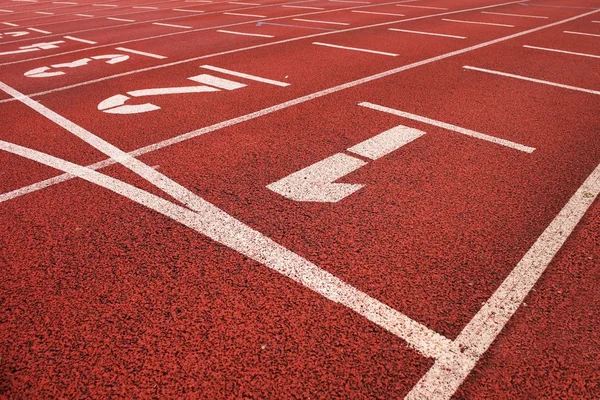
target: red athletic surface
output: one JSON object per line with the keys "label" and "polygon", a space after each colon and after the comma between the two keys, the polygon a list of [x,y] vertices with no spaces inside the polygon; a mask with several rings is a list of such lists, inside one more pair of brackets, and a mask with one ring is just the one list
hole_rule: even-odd
{"label": "red athletic surface", "polygon": [[[140,156],[143,161],[241,221],[346,282],[448,338],[455,339],[600,161],[600,98],[596,95],[462,69],[465,64],[600,91],[599,59],[527,49],[527,45],[600,55],[600,37],[563,34],[563,30],[600,34],[600,11],[593,15],[352,87]],[[148,209],[82,180],[75,179],[0,203],[0,398],[370,398],[403,398],[434,363],[370,321],[246,257]],[[68,40],[57,49],[0,56],[0,80],[123,150],[128,151],[381,72],[600,9],[598,0],[544,1],[505,5],[487,11],[548,16],[546,20],[482,14],[480,10],[440,16],[433,15],[501,3],[493,0],[423,0],[405,4],[449,8],[440,10],[399,7],[381,0],[367,4],[314,1],[299,2],[240,0],[262,6],[174,1],[113,0],[119,7],[97,7],[87,0],[69,5],[0,1],[0,21],[18,24],[19,28],[0,24],[0,34],[35,27],[53,33],[0,38],[0,53],[69,35],[99,43],[92,45]],[[600,399],[600,296],[600,204],[596,201],[519,309],[456,393],[455,398]],[[266,185],[400,124],[426,131],[423,137],[339,180],[366,185],[360,191],[335,204],[293,202],[267,189]],[[34,111],[0,91],[1,138],[84,166],[107,157]],[[248,86],[231,92],[173,95],[129,100],[127,104],[151,102],[162,108],[155,112],[118,116],[96,110],[101,100],[133,90],[194,85],[188,78],[203,73],[243,82]],[[0,195],[61,174],[52,168],[0,151]],[[530,154],[357,105],[365,101],[419,115],[537,148]],[[118,46],[165,56],[163,60],[127,53],[131,59],[113,66],[98,60],[51,78],[27,78],[25,71],[105,54],[120,54]],[[162,192],[120,165],[99,171],[164,197]],[[206,64],[290,83],[284,88],[238,78],[199,68]],[[399,54],[395,57],[316,46],[315,41]],[[388,27],[466,36],[456,39],[388,31]],[[422,19],[313,37],[302,37],[340,30],[431,15]],[[445,22],[442,18],[513,24],[515,28]],[[274,38],[227,35],[215,29],[270,35]],[[348,26],[300,22],[292,18],[345,22]],[[350,10],[406,14],[402,17],[354,13]],[[151,21],[190,26],[190,30],[151,25]],[[197,15],[172,11],[172,7],[207,11]],[[263,18],[222,15],[227,11],[267,16]],[[284,8],[281,3],[323,8],[327,10]],[[107,16],[137,20],[133,23],[106,20]],[[149,4],[161,10],[131,9]],[[50,10],[56,15],[32,14]]]}

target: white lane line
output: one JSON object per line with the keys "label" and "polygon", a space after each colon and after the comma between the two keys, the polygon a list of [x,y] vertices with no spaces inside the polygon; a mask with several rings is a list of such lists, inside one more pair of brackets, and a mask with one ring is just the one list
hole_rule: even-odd
{"label": "white lane line", "polygon": [[435,399],[441,400],[450,399],[517,310],[549,265],[600,193],[600,165],[598,165],[569,200],[490,298],[485,302],[483,306],[452,343],[453,350],[442,356],[419,381],[404,399],[406,400]]}
{"label": "white lane line", "polygon": [[[594,10],[589,12],[513,34],[489,41],[409,64],[373,75],[316,92],[244,115],[202,128],[178,135],[168,139],[133,150],[130,154],[135,157],[156,151],[197,137],[251,120],[319,98],[370,82],[408,70],[466,53],[529,34],[560,25],[591,15],[598,11]],[[51,178],[1,194],[0,195],[0,203],[62,183],[72,179],[70,175],[65,174]],[[107,159],[87,166],[94,170],[115,164],[112,159]],[[98,82],[102,82],[106,78],[101,78]],[[142,71],[152,70],[150,68],[146,68]],[[46,93],[52,93],[56,90],[51,90]],[[173,64],[178,65],[181,61]],[[124,73],[118,76],[125,76]]]}
{"label": "white lane line", "polygon": [[547,48],[534,46],[526,45],[522,46],[525,48],[534,49],[552,52],[567,54],[581,56],[593,58],[600,58],[600,55],[596,55],[584,53],[572,52],[563,50]]}
{"label": "white lane line", "polygon": [[110,4],[92,4],[92,6],[101,7],[118,7],[118,5]]}
{"label": "white lane line", "polygon": [[35,28],[27,28],[28,30],[44,34],[51,34],[51,32]]}
{"label": "white lane line", "polygon": [[186,2],[204,3],[213,3],[213,1],[209,0],[183,0]]}
{"label": "white lane line", "polygon": [[126,22],[135,22],[135,20],[127,19],[112,17],[106,17],[106,19],[115,21]]}
{"label": "white lane line", "polygon": [[248,36],[263,37],[268,38],[272,38],[275,37],[271,35],[261,34],[246,33],[234,31],[226,30],[217,30],[217,32],[230,34],[237,35]]}
{"label": "white lane line", "polygon": [[528,153],[535,151],[535,148],[527,146],[514,142],[478,132],[468,129],[460,127],[447,123],[394,109],[387,107],[366,102],[361,102],[358,105],[371,109],[383,112],[435,126],[467,136],[493,143]]}
{"label": "white lane line", "polygon": [[280,7],[289,8],[303,9],[320,10],[325,10],[325,8],[317,7],[301,6],[287,5],[283,5]]}
{"label": "white lane line", "polygon": [[71,40],[88,44],[96,44],[98,43],[90,40],[88,40],[79,38],[71,36],[64,36],[64,38]]}
{"label": "white lane line", "polygon": [[549,19],[547,18],[549,17],[545,16],[525,15],[521,14],[501,13],[495,12],[482,11],[483,14],[495,15],[506,16],[522,17],[526,18],[543,19]]}
{"label": "white lane line", "polygon": [[406,341],[408,345],[428,357],[440,357],[452,341],[353,287],[233,217],[158,171],[60,115],[0,82],[0,88],[21,102],[92,146],[146,180],[181,203],[183,207],[118,180],[81,166],[29,149],[1,141],[2,149],[28,157],[35,157],[37,161],[103,186],[136,202],[157,211],[266,266],[318,293],[331,301],[344,305],[375,324]]}
{"label": "white lane line", "polygon": [[17,27],[20,25],[12,23],[8,22],[2,22],[2,24],[13,27]]}
{"label": "white lane line", "polygon": [[199,10],[181,9],[173,9],[173,11],[183,12],[194,13],[203,13],[206,11]]}
{"label": "white lane line", "polygon": [[290,83],[282,82],[257,76],[239,72],[226,69],[209,65],[202,65],[201,68],[202,68],[242,78],[255,81],[273,85],[281,87],[285,87],[290,86]]}
{"label": "white lane line", "polygon": [[403,14],[390,13],[380,12],[365,11],[355,10],[350,11],[354,13],[369,14],[377,15],[396,16],[406,16]]}
{"label": "white lane line", "polygon": [[467,21],[463,20],[449,19],[444,18],[441,20],[448,22],[462,23],[469,24],[485,25],[492,26],[511,27],[515,27],[514,25],[504,24],[492,23],[473,21]]}
{"label": "white lane line", "polygon": [[359,1],[341,0],[329,0],[330,2],[339,3],[348,3],[365,4],[371,4],[371,2]]}
{"label": "white lane line", "polygon": [[448,10],[448,8],[437,7],[423,6],[408,5],[402,4],[396,4],[396,6],[403,7],[418,8],[423,9],[442,10]]}
{"label": "white lane line", "polygon": [[225,15],[236,16],[241,16],[259,18],[266,18],[266,16],[264,15],[249,14],[239,13],[227,12],[222,13]]}
{"label": "white lane line", "polygon": [[589,94],[600,95],[600,91],[566,85],[549,81],[542,80],[519,75],[512,74],[498,71],[480,68],[469,66],[463,66],[464,70],[465,69],[482,72],[501,76],[508,77],[531,82],[538,83],[561,88],[587,93]]}
{"label": "white lane line", "polygon": [[160,9],[158,7],[146,6],[134,6],[131,8],[136,9],[145,9],[152,10],[156,10]]}
{"label": "white lane line", "polygon": [[462,36],[451,35],[447,34],[443,34],[427,32],[410,30],[400,29],[394,28],[390,28],[387,30],[391,31],[409,33],[424,35],[426,35],[444,37],[462,39],[466,39],[466,37]]}
{"label": "white lane line", "polygon": [[592,21],[592,23],[600,23],[600,21]]}
{"label": "white lane line", "polygon": [[12,13],[15,11],[11,10],[0,9],[0,12],[8,13]]}
{"label": "white lane line", "polygon": [[74,14],[75,16],[88,17],[92,17],[92,18],[96,16],[92,15],[86,14]]}
{"label": "white lane line", "polygon": [[149,57],[159,59],[165,59],[168,57],[164,56],[155,54],[127,48],[123,47],[117,47],[116,50],[117,50],[130,53]]}
{"label": "white lane line", "polygon": [[316,23],[325,24],[340,25],[347,26],[351,24],[347,23],[335,22],[328,21],[316,20],[308,19],[294,18],[293,21],[303,22]]}
{"label": "white lane line", "polygon": [[37,11],[33,13],[44,15],[54,15],[54,13],[50,12]]}
{"label": "white lane line", "polygon": [[319,42],[312,42],[312,44],[322,46],[328,47],[348,50],[376,54],[390,56],[394,57],[399,55],[398,54],[385,52],[361,48],[350,47],[331,44],[327,43]]}
{"label": "white lane line", "polygon": [[57,4],[72,5],[76,5],[79,3],[73,2],[69,2],[59,1],[55,1],[57,2],[52,2],[53,4]]}
{"label": "white lane line", "polygon": [[372,160],[376,160],[400,148],[422,136],[426,133],[425,132],[417,129],[401,125],[399,125],[362,142],[347,149],[350,152]]}
{"label": "white lane line", "polygon": [[169,27],[186,29],[190,29],[192,28],[191,26],[187,26],[164,23],[154,22],[152,23],[153,25]]}
{"label": "white lane line", "polygon": [[596,34],[581,32],[567,31],[563,31],[564,33],[571,34],[587,36],[596,37],[600,37],[600,34]]}
{"label": "white lane line", "polygon": [[228,90],[234,90],[242,88],[248,85],[226,79],[216,77],[211,75],[206,74],[202,74],[189,78],[189,79],[201,84],[208,85],[221,89]]}
{"label": "white lane line", "polygon": [[258,3],[253,3],[237,2],[228,2],[228,4],[241,5],[258,6],[262,5]]}

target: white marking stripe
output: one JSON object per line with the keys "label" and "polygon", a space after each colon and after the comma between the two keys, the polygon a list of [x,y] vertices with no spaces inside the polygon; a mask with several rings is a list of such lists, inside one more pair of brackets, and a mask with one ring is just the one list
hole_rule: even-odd
{"label": "white marking stripe", "polygon": [[383,106],[378,105],[367,102],[362,102],[358,105],[375,110],[388,113],[394,115],[421,122],[465,135],[471,137],[497,144],[510,148],[528,153],[532,153],[535,149],[535,148],[527,146],[507,140],[499,138],[450,124],[413,114]]}
{"label": "white marking stripe", "polygon": [[59,4],[72,5],[76,5],[79,3],[71,2],[60,2],[56,1],[58,2],[53,2],[53,4]]}
{"label": "white marking stripe", "polygon": [[412,347],[429,357],[439,357],[450,343],[448,339],[362,292],[249,227],[154,169],[88,131],[2,83],[0,88],[20,101],[126,167],[189,208],[182,207],[130,185],[87,168],[37,152],[4,142],[0,142],[3,149],[41,162],[105,187],[134,201],[161,213],[258,262],[307,287],[334,302],[342,304],[393,334],[405,340]]}
{"label": "white marking stripe", "polygon": [[514,27],[514,25],[505,24],[489,23],[485,22],[469,21],[462,20],[448,19],[443,18],[442,21],[461,23],[469,24],[486,25],[493,26],[510,27]]}
{"label": "white marking stripe", "polygon": [[123,22],[135,22],[135,20],[127,19],[112,17],[108,17],[105,19],[111,20]]}
{"label": "white marking stripe", "polygon": [[33,28],[27,28],[28,30],[44,34],[51,34],[51,32],[39,29]]}
{"label": "white marking stripe", "polygon": [[249,14],[237,13],[227,12],[222,13],[225,15],[236,16],[254,17],[259,18],[266,18],[266,16],[262,15]]}
{"label": "white marking stripe", "polygon": [[13,23],[7,22],[2,22],[2,24],[13,27],[18,27],[19,25]]}
{"label": "white marking stripe", "polygon": [[15,11],[10,10],[0,9],[0,12],[8,13],[12,13]]}
{"label": "white marking stripe", "polygon": [[178,25],[165,23],[153,22],[152,24],[154,25],[161,26],[179,28],[186,29],[190,29],[193,27],[188,26]]}
{"label": "white marking stripe", "polygon": [[403,14],[388,13],[382,12],[362,11],[356,10],[355,10],[350,11],[354,13],[369,14],[377,15],[396,16],[406,16]]}
{"label": "white marking stripe", "polygon": [[400,125],[385,131],[373,137],[347,149],[348,151],[369,159],[376,160],[388,154],[426,134],[423,131],[405,126]]}
{"label": "white marking stripe", "polygon": [[600,34],[594,34],[582,32],[566,31],[564,31],[564,33],[571,34],[587,36],[596,37],[600,37]]}
{"label": "white marking stripe", "polygon": [[408,30],[393,28],[389,28],[388,30],[392,31],[410,33],[425,35],[436,36],[453,38],[462,39],[466,39],[466,37],[462,36],[451,35],[447,34],[443,34],[427,32],[418,31]]}
{"label": "white marking stripe", "polygon": [[117,47],[116,50],[117,50],[130,53],[149,57],[159,59],[163,59],[167,58],[167,57],[151,53],[149,53],[137,50],[121,47]]}
{"label": "white marking stripe", "polygon": [[134,6],[131,8],[136,9],[143,9],[156,10],[160,9],[158,7],[144,6]]}
{"label": "white marking stripe", "polygon": [[84,14],[75,14],[73,15],[84,17],[95,17],[94,15]]}
{"label": "white marking stripe", "polygon": [[248,85],[225,79],[216,77],[211,75],[206,74],[202,74],[197,76],[191,77],[189,79],[202,84],[209,85],[222,89],[227,90],[234,90],[242,88]]}
{"label": "white marking stripe", "polygon": [[267,38],[272,38],[275,37],[271,35],[259,34],[255,34],[239,32],[235,31],[223,30],[217,30],[217,32],[230,34],[246,36],[264,37]]}
{"label": "white marking stripe", "polygon": [[50,12],[46,12],[38,11],[33,13],[44,15],[54,15],[54,13]]}
{"label": "white marking stripe", "polygon": [[507,73],[503,72],[480,68],[469,66],[463,66],[465,69],[477,71],[496,75],[518,79],[536,83],[539,83],[551,86],[583,92],[596,95],[600,95],[600,91],[571,86],[548,81]]}
{"label": "white marking stripe", "polygon": [[496,12],[492,12],[482,11],[483,14],[496,15],[507,16],[522,17],[529,18],[542,19],[546,19],[549,17],[545,16],[525,15],[520,14],[500,13]]}
{"label": "white marking stripe", "polygon": [[227,4],[242,5],[257,6],[262,5],[257,3],[252,3],[236,2],[230,2]]}
{"label": "white marking stripe", "polygon": [[396,6],[402,7],[419,8],[424,9],[443,10],[448,10],[448,8],[436,7],[420,6],[410,5],[400,4],[396,4]]}
{"label": "white marking stripe", "polygon": [[282,7],[287,8],[307,9],[316,10],[325,10],[325,8],[317,7],[302,6],[286,5],[282,5]]}
{"label": "white marking stripe", "polygon": [[303,22],[316,23],[327,24],[338,25],[342,25],[346,26],[351,24],[348,23],[334,22],[317,20],[305,19],[298,18],[294,18],[293,21]]}
{"label": "white marking stripe", "polygon": [[198,10],[180,9],[173,9],[173,11],[183,12],[194,13],[203,13],[206,11]]}
{"label": "white marking stripe", "polygon": [[88,40],[79,38],[71,36],[64,36],[64,38],[71,40],[80,42],[90,44],[96,44],[98,43],[90,40]]}
{"label": "white marking stripe", "polygon": [[92,4],[92,6],[101,7],[118,7],[118,5],[110,4]]}
{"label": "white marking stripe", "polygon": [[351,47],[337,45],[319,42],[313,42],[312,44],[316,45],[329,47],[342,49],[363,52],[376,54],[389,56],[393,56],[394,57],[399,55],[397,54],[384,52],[367,49]]}
{"label": "white marking stripe", "polygon": [[[131,151],[130,154],[135,157],[149,153],[225,128],[235,125],[325,96],[405,71],[458,55],[466,53],[498,43],[573,21],[594,14],[595,10],[541,26],[454,51],[438,56],[416,62],[353,81],[349,82],[291,100],[247,114],[189,132]],[[71,180],[72,176],[64,174],[55,177],[46,179],[24,187],[0,194],[0,203]],[[113,160],[106,159],[87,166],[94,170],[115,164]],[[139,71],[151,70],[156,68],[145,68]],[[182,62],[175,62],[167,65],[177,65]],[[118,74],[117,76],[125,76],[132,73]],[[94,82],[102,82],[106,79],[103,78]],[[358,30],[361,28],[352,28],[348,31]],[[54,93],[54,89],[46,93]],[[416,17],[420,20],[425,17]],[[68,88],[80,86],[73,85]]]}
{"label": "white marking stripe", "polygon": [[209,65],[204,65],[200,67],[202,68],[242,78],[255,81],[269,84],[277,86],[284,87],[290,86],[289,83],[277,81],[248,74],[230,70],[222,68]]}
{"label": "white marking stripe", "polygon": [[526,45],[522,46],[525,48],[534,49],[552,52],[568,54],[593,58],[600,58],[600,55],[596,55],[584,53],[580,53],[567,51],[563,50],[547,48],[534,46]]}
{"label": "white marking stripe", "polygon": [[341,0],[340,0],[328,0],[331,2],[344,3],[348,3],[365,4],[371,4],[370,2],[360,1]]}
{"label": "white marking stripe", "polygon": [[600,192],[600,165],[598,165],[578,189],[519,262],[500,286],[453,342],[451,351],[437,360],[431,368],[404,399],[407,400],[434,399],[439,400],[450,399],[461,384],[471,372],[480,358],[487,350],[517,310],[590,207]]}

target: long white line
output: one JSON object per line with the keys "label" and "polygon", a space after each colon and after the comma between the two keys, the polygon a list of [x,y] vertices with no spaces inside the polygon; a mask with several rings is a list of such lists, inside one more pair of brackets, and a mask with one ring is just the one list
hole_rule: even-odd
{"label": "long white line", "polygon": [[263,4],[256,3],[252,3],[236,2],[229,2],[228,4],[240,5],[257,6],[259,6]]}
{"label": "long white line", "polygon": [[44,34],[51,34],[51,32],[35,28],[27,28],[28,30]]}
{"label": "long white line", "polygon": [[191,26],[187,26],[172,24],[156,22],[151,23],[154,25],[161,26],[169,27],[186,29],[190,29],[192,28]]}
{"label": "long white line", "polygon": [[106,19],[111,20],[125,22],[135,22],[135,20],[127,19],[112,17],[106,17]]}
{"label": "long white line", "polygon": [[182,9],[178,9],[174,8],[173,11],[183,12],[194,13],[205,13],[205,11],[199,10]]}
{"label": "long white line", "polygon": [[132,9],[145,9],[152,10],[156,10],[160,9],[158,7],[146,6],[133,6]]}
{"label": "long white line", "polygon": [[36,13],[34,14],[49,15],[54,15],[54,13],[50,12],[37,11],[33,13]]}
{"label": "long white line", "polygon": [[600,34],[594,34],[583,32],[565,31],[564,32],[564,33],[571,34],[587,36],[596,37],[600,37]]}
{"label": "long white line", "polygon": [[15,11],[11,10],[0,9],[0,12],[8,13],[12,13]]}
{"label": "long white line", "polygon": [[266,16],[264,15],[262,15],[248,14],[242,13],[225,12],[223,13],[224,15],[237,16],[253,17],[257,18],[266,18]]}
{"label": "long white line", "polygon": [[[513,34],[500,38],[420,61],[333,87],[288,101],[254,112],[182,134],[162,141],[139,148],[129,153],[135,157],[165,148],[200,136],[212,132],[235,125],[325,96],[408,70],[472,51],[515,38],[573,21],[598,12],[598,9],[590,12],[552,23]],[[0,203],[70,180],[72,176],[66,174],[47,179],[0,195]],[[113,160],[108,159],[87,166],[93,169],[99,169],[113,164]]]}
{"label": "long white line", "polygon": [[394,28],[390,28],[387,30],[392,31],[410,33],[424,35],[435,36],[453,38],[462,39],[466,39],[466,37],[462,36],[451,35],[447,34],[443,34],[427,32],[410,30],[400,29]]}
{"label": "long white line", "polygon": [[499,71],[492,70],[486,69],[470,66],[463,66],[465,69],[477,71],[496,75],[518,79],[531,82],[538,83],[561,88],[592,94],[596,95],[600,95],[600,91],[566,85],[549,81],[542,80],[519,75],[512,74]]}
{"label": "long white line", "polygon": [[2,24],[13,27],[17,27],[20,25],[12,23],[8,22],[2,22]]}
{"label": "long white line", "polygon": [[92,4],[92,6],[101,7],[119,7],[118,5],[112,4]]}
{"label": "long white line", "polygon": [[303,9],[318,10],[325,10],[325,8],[317,7],[302,6],[288,5],[283,5],[280,7],[289,8]]}
{"label": "long white line", "polygon": [[149,57],[159,59],[165,59],[168,57],[164,56],[155,54],[127,48],[123,47],[117,47],[116,50],[122,51],[130,53]]}
{"label": "long white line", "polygon": [[257,76],[239,72],[226,69],[209,65],[202,65],[201,68],[202,68],[234,76],[246,79],[264,83],[273,85],[281,87],[286,87],[291,85],[286,82],[282,82]]}
{"label": "long white line", "polygon": [[306,19],[298,18],[294,18],[291,20],[301,22],[318,23],[323,24],[340,25],[347,26],[351,24],[347,23],[338,22],[326,21],[318,20]]}
{"label": "long white line", "polygon": [[356,10],[352,10],[351,12],[355,13],[368,14],[376,15],[395,16],[405,16],[404,14],[400,14],[381,12],[364,11]]}
{"label": "long white line", "polygon": [[510,148],[528,153],[532,153],[535,149],[535,148],[527,146],[514,142],[478,132],[468,129],[460,127],[447,123],[435,120],[406,112],[367,102],[362,102],[357,105],[383,112],[435,126],[471,137],[497,144]]}
{"label": "long white line", "polygon": [[448,8],[439,7],[423,6],[410,5],[400,4],[396,4],[396,6],[403,7],[418,8],[423,9],[442,10],[448,10]]}
{"label": "long white line", "polygon": [[342,0],[341,0],[328,0],[331,2],[344,3],[348,3],[365,4],[371,4],[371,2],[361,1]]}
{"label": "long white line", "polygon": [[506,16],[523,17],[527,18],[542,19],[548,19],[548,17],[546,16],[525,15],[521,14],[519,14],[503,13],[482,11],[483,14],[495,15]]}
{"label": "long white line", "polygon": [[94,15],[86,14],[74,14],[75,16],[88,17],[92,18],[96,17]]}
{"label": "long white line", "polygon": [[593,58],[600,58],[600,55],[595,55],[591,54],[574,52],[556,49],[540,47],[527,45],[522,46],[525,48],[534,49],[552,52],[567,54],[581,56]]}
{"label": "long white line", "polygon": [[450,399],[457,389],[471,372],[480,358],[486,351],[519,307],[595,200],[600,192],[600,165],[598,165],[570,199],[519,262],[500,286],[453,342],[451,351],[437,360],[431,368],[404,399],[407,400],[419,400],[423,399],[438,400]]}
{"label": "long white line", "polygon": [[504,24],[492,23],[473,21],[467,21],[463,20],[449,19],[444,18],[441,20],[448,22],[462,23],[469,24],[486,25],[490,26],[511,27],[515,27],[514,25]]}
{"label": "long white line", "polygon": [[217,32],[231,34],[235,35],[250,36],[261,37],[268,38],[272,38],[275,36],[263,34],[246,33],[234,31],[226,30],[217,30]]}
{"label": "long white line", "polygon": [[98,43],[90,40],[88,40],[79,38],[71,36],[64,36],[64,38],[66,38],[70,40],[76,41],[88,44],[96,44]]}
{"label": "long white line", "polygon": [[369,53],[383,55],[395,57],[399,55],[398,54],[379,51],[361,48],[351,47],[332,44],[328,43],[318,42],[314,42],[311,44],[328,47],[348,50]]}
{"label": "long white line", "polygon": [[153,168],[44,106],[0,82],[0,88],[26,105],[126,167],[189,208],[180,207],[166,200],[87,168],[61,160],[45,154],[0,141],[5,150],[33,159],[29,156],[35,156],[38,162],[46,161],[46,164],[100,185],[167,216],[256,261],[307,287],[334,302],[344,305],[370,321],[404,340],[412,347],[426,356],[435,358],[441,356],[450,344],[450,340],[364,293],[275,242],[261,233],[251,228]]}

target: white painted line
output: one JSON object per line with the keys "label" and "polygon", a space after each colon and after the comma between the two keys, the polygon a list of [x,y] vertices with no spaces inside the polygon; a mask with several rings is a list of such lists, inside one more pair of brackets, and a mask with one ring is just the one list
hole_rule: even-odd
{"label": "white painted line", "polygon": [[11,10],[0,9],[0,12],[8,13],[12,13],[15,11]]}
{"label": "white painted line", "polygon": [[468,136],[500,145],[510,148],[528,153],[532,153],[535,149],[535,148],[527,146],[507,140],[499,138],[443,122],[394,109],[387,107],[366,102],[362,102],[358,104],[364,107],[398,116],[409,119],[425,123]]}
{"label": "white painted line", "polygon": [[273,85],[281,87],[285,87],[290,86],[290,83],[282,82],[257,76],[239,72],[226,69],[209,65],[202,65],[201,68],[202,68],[242,78],[255,81]]}
{"label": "white painted line", "polygon": [[482,11],[483,14],[495,15],[508,16],[521,17],[539,19],[546,19],[549,17],[545,16],[525,15],[521,14],[499,13],[497,12],[492,12]]}
{"label": "white painted line", "polygon": [[2,22],[2,24],[13,27],[18,27],[19,25],[13,23],[7,22]]}
{"label": "white painted line", "polygon": [[451,350],[437,360],[427,373],[426,373],[404,399],[408,400],[431,399],[450,399],[462,383],[471,372],[476,364],[521,305],[527,296],[598,196],[600,191],[600,165],[598,165],[569,200],[503,282],[452,343]]}
{"label": "white painted line", "polygon": [[145,9],[152,10],[156,10],[160,9],[158,7],[144,6],[134,6],[131,8],[136,9]]}
{"label": "white painted line", "polygon": [[84,17],[95,17],[94,15],[84,14],[75,14],[73,15]]}
{"label": "white painted line", "polygon": [[98,43],[90,40],[88,40],[79,38],[71,36],[64,36],[64,38],[71,40],[80,42],[88,44],[96,44]]}
{"label": "white painted line", "polygon": [[54,15],[54,13],[50,12],[36,11],[38,12],[34,12],[34,13],[44,15]]}
{"label": "white painted line", "polygon": [[115,21],[126,22],[135,22],[135,20],[127,19],[112,17],[106,17],[106,19]]}
{"label": "white painted line", "polygon": [[596,95],[600,95],[600,91],[571,86],[548,81],[542,80],[537,79],[524,76],[507,73],[503,72],[480,68],[469,66],[463,66],[465,69],[477,71],[496,75],[518,79],[531,82],[538,83],[561,88],[573,90]]}
{"label": "white painted line", "polygon": [[485,25],[492,26],[511,27],[515,27],[514,25],[504,24],[491,23],[472,21],[458,20],[452,19],[448,19],[444,18],[441,20],[448,22],[462,23],[469,24]]}
{"label": "white painted line", "polygon": [[330,2],[341,3],[348,3],[365,4],[371,4],[371,2],[359,1],[341,0],[329,0]]}
{"label": "white painted line", "polygon": [[294,18],[293,21],[305,22],[314,23],[328,24],[337,25],[341,25],[346,26],[350,25],[349,23],[333,22],[329,21],[315,20],[308,19]]}
{"label": "white painted line", "polygon": [[564,33],[571,34],[587,36],[596,37],[600,37],[600,34],[594,34],[582,32],[567,31],[563,31]]}
{"label": "white painted line", "polygon": [[27,28],[28,30],[44,34],[51,34],[51,32],[35,28]]}
{"label": "white painted line", "polygon": [[183,1],[188,2],[205,3],[213,3],[213,1],[209,0],[185,0]]}
{"label": "white painted line", "polygon": [[448,10],[448,8],[437,7],[421,6],[410,5],[400,4],[396,4],[396,6],[403,7],[417,8],[424,9],[443,10]]}
{"label": "white painted line", "polygon": [[206,74],[203,74],[188,78],[191,80],[199,83],[216,87],[220,89],[229,90],[234,90],[242,88],[247,86],[247,85],[237,82],[226,79],[216,77],[211,75]]}
{"label": "white painted line", "polygon": [[268,38],[272,38],[275,37],[271,35],[259,34],[246,33],[234,31],[224,30],[217,30],[217,32],[230,34],[237,35],[248,36],[263,37]]}
{"label": "white painted line", "polygon": [[325,8],[317,7],[301,6],[287,5],[283,5],[280,7],[289,8],[303,9],[320,10],[325,10]]}
{"label": "white painted line", "polygon": [[352,10],[351,12],[355,13],[368,14],[378,15],[395,16],[406,16],[403,14],[392,13],[378,12],[366,11]]}
{"label": "white painted line", "polygon": [[408,30],[394,28],[390,28],[387,30],[392,31],[401,32],[417,34],[444,37],[454,38],[461,39],[466,39],[466,37],[462,36],[451,35],[447,34],[443,34],[427,32],[418,31]]}
{"label": "white painted line", "polygon": [[319,42],[313,42],[312,44],[316,45],[342,49],[369,53],[389,56],[393,56],[394,57],[399,55],[397,54],[384,52],[367,49],[351,47],[337,45]]}
{"label": "white painted line", "polygon": [[241,5],[258,6],[262,5],[258,3],[253,3],[237,2],[228,2],[228,4]]}
{"label": "white painted line", "polygon": [[600,21],[592,21],[592,23],[600,23]]}
{"label": "white painted line", "polygon": [[365,186],[362,184],[336,183],[334,182],[367,164],[366,162],[354,157],[341,153],[337,153],[287,176],[266,186],[270,190],[288,199],[300,202],[317,202],[336,203],[349,196]]}
{"label": "white painted line", "polygon": [[110,4],[92,4],[92,6],[101,7],[118,7],[118,5]]}
{"label": "white painted line", "polygon": [[236,16],[241,16],[259,18],[267,18],[265,17],[267,16],[263,15],[247,14],[239,13],[226,12],[222,13],[225,15]]}
{"label": "white painted line", "polygon": [[383,132],[354,146],[347,149],[350,152],[372,160],[376,160],[388,154],[426,134],[423,131],[405,126],[400,125]]}
{"label": "white painted line", "polygon": [[547,48],[534,46],[526,45],[522,46],[525,48],[534,49],[552,52],[567,54],[581,56],[593,58],[600,58],[600,55],[596,55],[584,53],[580,53],[567,51],[563,50]]}
{"label": "white painted line", "polygon": [[116,50],[117,50],[130,53],[149,57],[159,59],[166,59],[167,57],[160,55],[155,54],[127,48],[123,47],[117,47]]}
{"label": "white painted line", "polygon": [[154,25],[161,26],[169,27],[186,29],[190,29],[192,28],[191,26],[187,26],[171,24],[155,22],[151,23]]}
{"label": "white painted line", "polygon": [[206,11],[198,10],[180,9],[173,9],[173,11],[183,12],[194,13],[203,13]]}
{"label": "white painted line", "polygon": [[57,2],[52,2],[53,4],[57,4],[72,5],[76,5],[79,3],[73,2],[69,2],[59,1],[55,1]]}
{"label": "white painted line", "polygon": [[0,145],[2,149],[32,159],[104,187],[165,215],[252,259],[320,294],[331,301],[344,305],[375,324],[406,341],[408,345],[428,357],[440,357],[451,343],[450,340],[362,292],[236,219],[158,171],[67,119],[0,82],[0,88],[23,103],[124,166],[181,203],[183,207],[131,185],[84,167],[39,152],[2,141]]}

